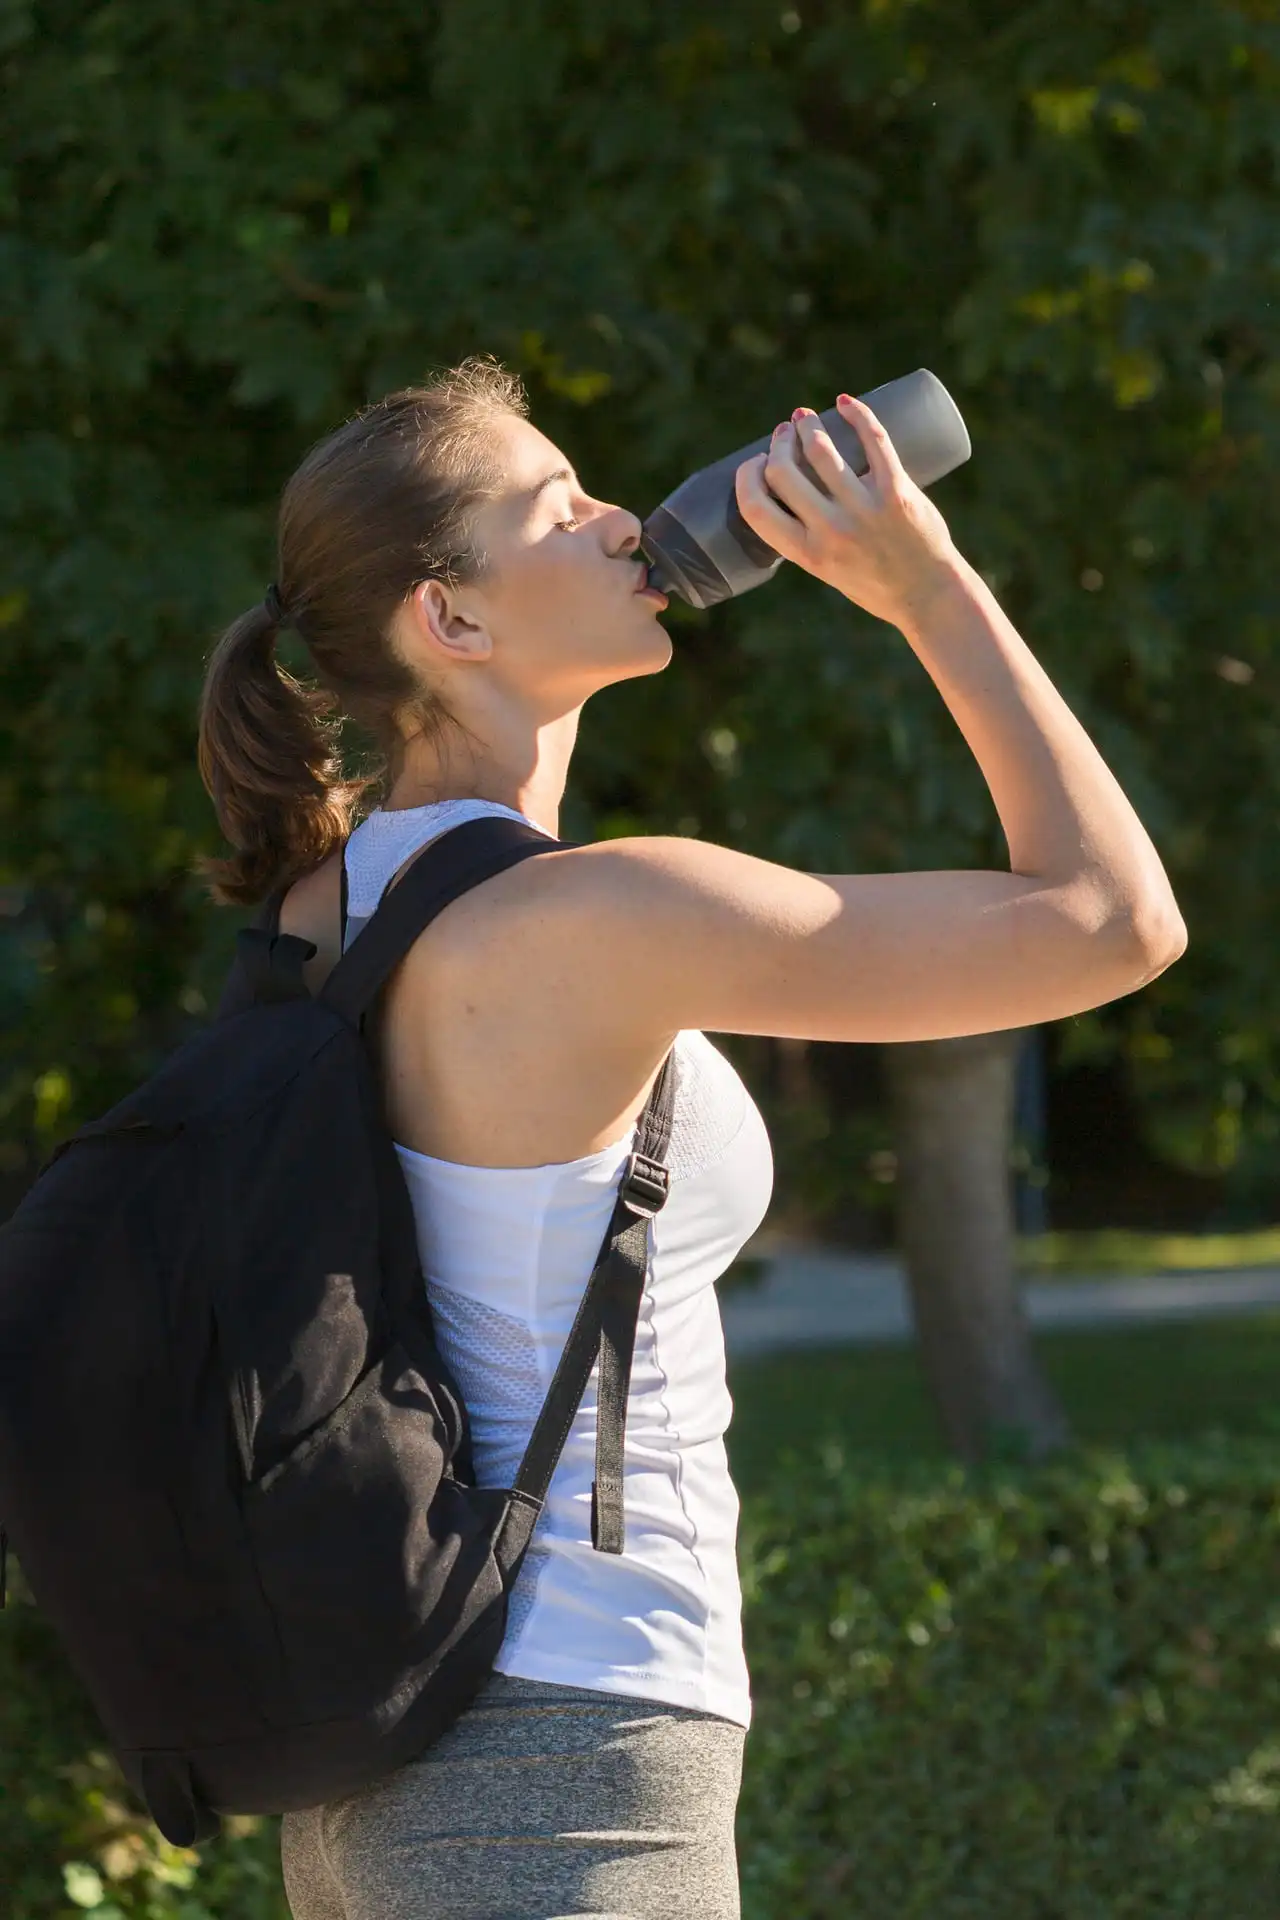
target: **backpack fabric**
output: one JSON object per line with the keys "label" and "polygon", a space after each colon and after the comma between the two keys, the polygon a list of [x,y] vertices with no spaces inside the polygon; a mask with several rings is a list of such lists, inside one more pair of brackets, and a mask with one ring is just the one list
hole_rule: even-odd
{"label": "backpack fabric", "polygon": [[632,1351],[648,1259],[648,1220],[665,1202],[674,1074],[668,1056],[644,1112],[597,1262],[513,1487],[477,1489],[470,1470],[466,1409],[435,1344],[408,1193],[385,1118],[364,1023],[389,975],[433,917],[472,886],[526,858],[564,846],[520,822],[490,817],[451,830],[421,852],[312,998],[300,970],[315,948],[278,930],[279,898],[238,941],[237,964],[217,1016],[140,1089],[64,1143],[0,1234],[0,1513],[33,1590],[89,1690],[126,1775],[168,1840],[188,1846],[217,1830],[219,1814],[295,1811],[353,1791],[422,1753],[470,1703],[488,1676],[505,1632],[508,1597],[593,1366],[600,1368],[593,1544],[604,1553],[623,1550],[623,1440]]}

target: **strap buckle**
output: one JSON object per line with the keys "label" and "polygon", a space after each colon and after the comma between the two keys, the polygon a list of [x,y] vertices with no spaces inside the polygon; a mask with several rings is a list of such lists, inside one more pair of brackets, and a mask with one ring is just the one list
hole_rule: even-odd
{"label": "strap buckle", "polygon": [[667,1166],[638,1152],[631,1152],[619,1188],[619,1196],[630,1211],[641,1217],[653,1217],[665,1204],[669,1194],[670,1176]]}

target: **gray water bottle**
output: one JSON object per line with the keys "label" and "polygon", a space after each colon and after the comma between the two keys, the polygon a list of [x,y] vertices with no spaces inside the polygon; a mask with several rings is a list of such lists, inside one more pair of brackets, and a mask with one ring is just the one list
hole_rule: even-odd
{"label": "gray water bottle", "polygon": [[[649,583],[666,593],[677,593],[701,610],[742,593],[773,577],[782,558],[746,525],[737,504],[733,478],[743,462],[770,447],[768,434],[688,477],[644,522],[641,545],[650,562]],[[972,453],[970,438],[960,411],[942,383],[929,371],[921,369],[861,395],[887,430],[905,468],[919,487],[928,487],[965,462]],[[859,475],[869,470],[860,439],[835,407],[819,417],[845,462]]]}

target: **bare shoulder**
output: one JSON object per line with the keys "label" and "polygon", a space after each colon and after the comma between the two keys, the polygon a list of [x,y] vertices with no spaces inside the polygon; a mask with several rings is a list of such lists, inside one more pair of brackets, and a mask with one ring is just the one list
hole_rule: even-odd
{"label": "bare shoulder", "polygon": [[699,980],[721,976],[729,955],[761,954],[751,935],[773,919],[787,920],[794,929],[815,925],[838,904],[816,880],[717,845],[674,837],[634,837],[542,852],[490,879],[452,904],[417,943],[406,963],[405,974],[433,995],[443,989],[461,995],[468,982],[489,1006],[556,1008],[555,1020],[597,1040],[604,1035],[643,1049],[687,1027],[725,1025],[722,1014],[721,997],[701,994]]}
{"label": "bare shoulder", "polygon": [[598,934],[613,931],[625,938],[648,926],[660,939],[694,928],[705,934],[723,930],[790,926],[795,931],[811,928],[840,910],[841,898],[828,877],[808,874],[710,841],[677,835],[610,839],[547,858],[546,895],[569,920],[580,915]]}
{"label": "bare shoulder", "polygon": [[786,924],[796,931],[813,927],[840,909],[840,898],[829,881],[710,842],[674,836],[620,838],[546,852],[500,874],[448,909],[447,919],[465,941],[468,923],[520,919],[552,940],[611,944],[643,936],[645,945],[696,929],[702,933]]}
{"label": "bare shoulder", "polygon": [[[475,897],[473,917],[461,914],[455,924],[458,956],[490,953],[498,966],[510,966],[486,932],[515,936],[526,965],[572,997],[590,1025],[667,1034],[692,1026],[722,1031],[785,1032],[785,955],[841,912],[841,895],[825,880],[710,842],[675,836],[617,838],[539,856],[489,882]],[[735,993],[735,981],[756,1003],[751,1007]]]}

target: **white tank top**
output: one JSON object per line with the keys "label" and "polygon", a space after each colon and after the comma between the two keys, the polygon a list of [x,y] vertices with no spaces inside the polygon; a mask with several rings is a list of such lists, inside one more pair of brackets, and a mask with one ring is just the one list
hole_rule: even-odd
{"label": "white tank top", "polygon": [[[651,1224],[649,1266],[635,1344],[625,1436],[625,1550],[619,1557],[595,1552],[589,1539],[596,1417],[594,1375],[572,1428],[515,1589],[497,1669],[505,1674],[666,1702],[749,1724],[750,1698],[742,1643],[736,1549],[738,1506],[722,1440],[731,1414],[719,1309],[713,1285],[763,1220],[772,1190],[772,1158],[764,1122],[735,1070],[701,1032],[677,1037],[670,1198]],[[439,1345],[467,1403],[478,1484],[510,1486],[552,1377],[608,1223],[635,1132],[574,1161],[527,1168],[476,1168],[397,1147],[413,1203],[420,1252]],[[371,814],[352,834],[347,849],[349,944],[374,910],[388,881],[413,852],[447,829],[484,815],[526,817],[494,802],[456,801]]]}

